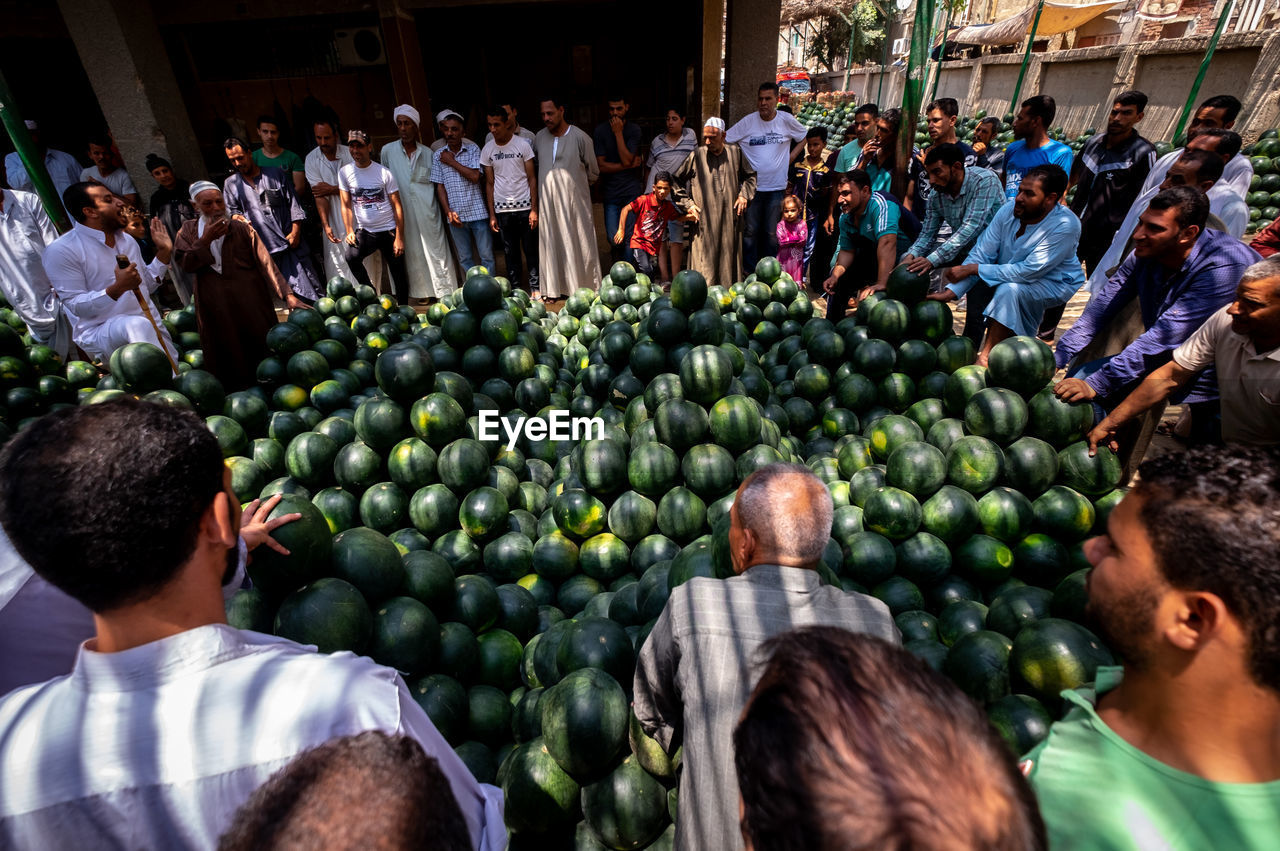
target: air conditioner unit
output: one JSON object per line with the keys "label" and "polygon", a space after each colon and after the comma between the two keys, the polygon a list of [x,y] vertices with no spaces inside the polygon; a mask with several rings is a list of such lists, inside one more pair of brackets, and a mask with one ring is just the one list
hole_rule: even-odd
{"label": "air conditioner unit", "polygon": [[893,55],[899,55],[909,51],[909,39],[904,37],[905,38],[899,38],[894,40],[891,47],[891,51]]}
{"label": "air conditioner unit", "polygon": [[386,64],[387,60],[380,31],[376,26],[334,31],[334,42],[340,65],[346,67],[368,66]]}

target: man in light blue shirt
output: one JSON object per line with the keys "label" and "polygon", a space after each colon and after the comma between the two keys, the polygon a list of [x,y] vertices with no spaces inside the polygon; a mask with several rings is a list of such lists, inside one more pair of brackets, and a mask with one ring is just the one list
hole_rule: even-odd
{"label": "man in light blue shirt", "polygon": [[1003,169],[1006,198],[1012,200],[1018,194],[1022,179],[1030,169],[1040,165],[1051,164],[1059,166],[1069,174],[1074,158],[1073,152],[1069,146],[1049,138],[1048,131],[1056,114],[1056,104],[1053,98],[1047,95],[1036,95],[1024,101],[1012,125],[1015,141],[1009,145],[1005,152]]}
{"label": "man in light blue shirt", "polygon": [[[71,184],[79,183],[82,165],[70,154],[63,151],[48,148],[43,144],[37,122],[28,119],[25,124],[37,151],[41,152],[44,163],[59,199]],[[14,151],[6,155],[5,162],[6,178],[10,188],[14,190],[34,192],[34,186],[18,153]]]}
{"label": "man in light blue shirt", "polygon": [[1084,283],[1083,271],[1076,255],[1081,227],[1075,215],[1059,204],[1068,179],[1065,170],[1055,165],[1040,165],[1029,170],[1022,179],[1016,199],[1001,207],[962,265],[949,268],[943,276],[948,285],[940,292],[927,297],[934,300],[951,301],[970,292],[968,311],[980,310],[975,297],[984,289],[989,290],[989,302],[981,312],[987,317],[986,337],[978,353],[977,364],[985,366],[989,352],[995,344],[1014,335],[1033,336],[1046,309],[1066,302]]}

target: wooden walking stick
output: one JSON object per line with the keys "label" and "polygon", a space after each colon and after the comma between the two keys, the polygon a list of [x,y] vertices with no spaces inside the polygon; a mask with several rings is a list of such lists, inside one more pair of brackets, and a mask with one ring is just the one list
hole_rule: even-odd
{"label": "wooden walking stick", "polygon": [[[149,306],[148,301],[139,288],[134,288],[133,291],[138,301],[140,307],[156,333],[157,341],[168,361],[174,374],[178,375],[178,367],[172,355],[164,342],[164,337]],[[131,263],[125,254],[116,254],[117,265],[121,269],[127,269]]]}

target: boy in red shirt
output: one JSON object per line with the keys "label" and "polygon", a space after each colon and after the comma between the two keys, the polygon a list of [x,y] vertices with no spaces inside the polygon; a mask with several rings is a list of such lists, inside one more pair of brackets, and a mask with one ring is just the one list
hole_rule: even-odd
{"label": "boy in red shirt", "polygon": [[[658,257],[666,237],[667,223],[671,221],[696,221],[696,213],[682,215],[670,199],[672,176],[667,172],[659,172],[654,179],[652,191],[637,198],[622,210],[621,221],[612,241],[619,245],[625,237],[626,228],[631,214],[636,213],[638,218],[630,243],[638,271],[652,278],[659,268]],[[672,270],[673,274],[680,270]]]}

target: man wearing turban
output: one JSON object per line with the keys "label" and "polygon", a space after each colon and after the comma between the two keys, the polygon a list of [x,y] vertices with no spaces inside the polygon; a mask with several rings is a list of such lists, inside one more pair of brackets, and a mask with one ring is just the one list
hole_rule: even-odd
{"label": "man wearing turban", "polygon": [[436,197],[435,184],[431,181],[432,153],[419,139],[420,116],[418,110],[404,103],[392,111],[400,139],[382,147],[380,163],[392,172],[399,190],[404,220],[404,255],[411,299],[434,299],[447,295],[458,288],[458,277],[450,252],[443,216]]}
{"label": "man wearing turban", "polygon": [[294,294],[254,228],[229,216],[220,188],[208,181],[199,181],[191,185],[190,198],[200,217],[182,224],[174,245],[174,260],[181,269],[195,275],[195,299],[198,328],[205,359],[204,368],[218,377],[228,391],[244,389],[254,384],[258,364],[268,353],[265,341],[266,334],[277,321],[272,295],[281,299],[291,308],[306,307]]}

